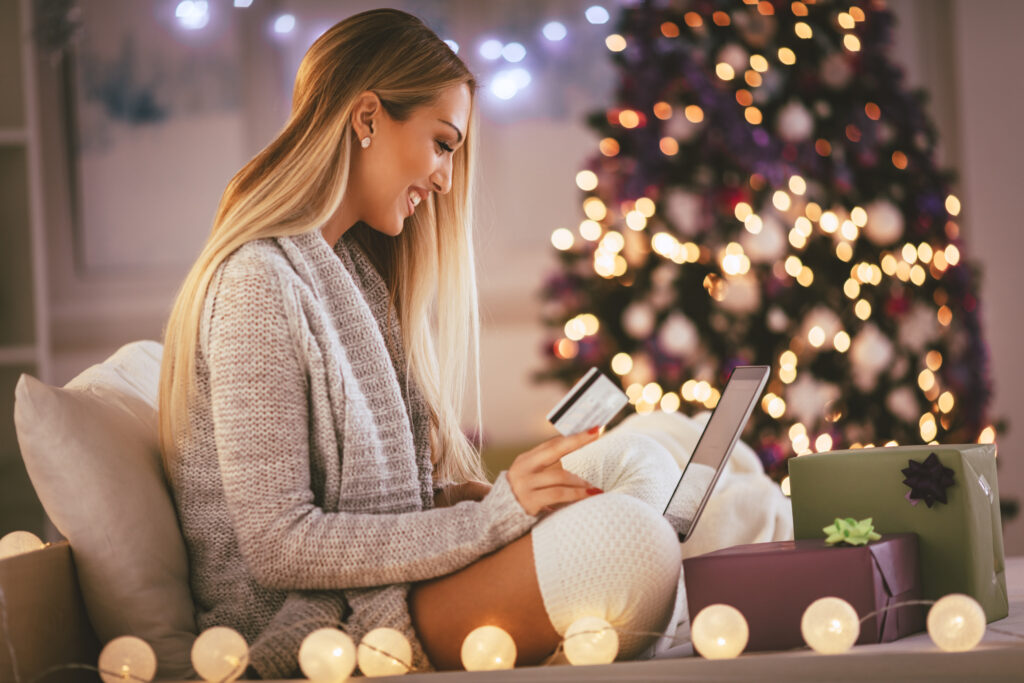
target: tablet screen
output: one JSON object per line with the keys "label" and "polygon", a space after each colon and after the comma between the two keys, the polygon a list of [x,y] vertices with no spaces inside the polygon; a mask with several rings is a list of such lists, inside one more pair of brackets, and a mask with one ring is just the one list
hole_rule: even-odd
{"label": "tablet screen", "polygon": [[701,513],[728,458],[764,388],[769,374],[769,366],[738,366],[732,373],[721,396],[667,505],[664,513],[683,542],[689,536]]}

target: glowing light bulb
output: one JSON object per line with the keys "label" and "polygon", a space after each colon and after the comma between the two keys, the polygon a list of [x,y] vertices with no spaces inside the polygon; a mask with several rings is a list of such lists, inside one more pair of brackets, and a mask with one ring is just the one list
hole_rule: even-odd
{"label": "glowing light bulb", "polygon": [[848,651],[860,636],[860,624],[857,612],[847,601],[837,597],[825,597],[814,601],[805,610],[801,620],[801,633],[807,645],[820,654],[839,654]]}
{"label": "glowing light bulb", "polygon": [[485,625],[477,628],[470,632],[463,641],[461,652],[461,660],[465,669],[469,671],[485,671],[514,668],[517,652],[514,640],[504,629],[491,625]]}
{"label": "glowing light bulb", "polygon": [[564,638],[564,648],[567,659],[574,665],[608,664],[616,659],[619,649],[619,640],[617,632],[606,620],[592,616],[588,616],[575,620],[566,632]]}
{"label": "glowing light bulb", "polygon": [[150,645],[141,639],[133,636],[121,636],[110,641],[101,651],[98,660],[98,666],[102,680],[106,683],[122,683],[127,679],[150,681],[154,679],[157,666],[157,660],[154,652]]}
{"label": "glowing light bulb", "polygon": [[372,630],[363,637],[357,649],[357,658],[360,671],[368,677],[375,677],[406,674],[411,668],[412,650],[409,641],[400,631],[385,627],[381,627]]}
{"label": "glowing light bulb", "polygon": [[930,609],[927,618],[927,630],[934,643],[943,650],[950,652],[960,652],[970,650],[978,644],[984,635],[986,628],[985,614],[978,602],[970,596],[962,594],[949,594],[938,600]]}
{"label": "glowing light bulb", "polygon": [[746,646],[749,636],[748,624],[741,612],[732,606],[723,604],[714,604],[706,607],[697,614],[691,625],[691,636],[694,647],[704,657],[710,659],[724,659],[737,657]]}
{"label": "glowing light bulb", "polygon": [[335,628],[321,628],[309,633],[303,641],[298,653],[298,661],[301,669],[306,678],[315,683],[341,683],[350,677],[356,665],[356,645],[349,635]]}
{"label": "glowing light bulb", "polygon": [[46,546],[35,534],[27,531],[13,531],[0,538],[0,559],[40,549]]}
{"label": "glowing light bulb", "polygon": [[197,674],[206,681],[222,683],[229,683],[239,678],[243,673],[248,664],[249,648],[244,638],[237,631],[228,627],[219,626],[209,628],[202,632],[194,642],[191,651],[191,662]]}

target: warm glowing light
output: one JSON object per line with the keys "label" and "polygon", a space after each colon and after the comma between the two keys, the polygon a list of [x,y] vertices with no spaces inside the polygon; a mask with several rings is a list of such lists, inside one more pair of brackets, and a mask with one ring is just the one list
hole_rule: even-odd
{"label": "warm glowing light", "polygon": [[745,108],[744,113],[746,121],[752,125],[758,125],[762,123],[763,116],[761,112],[757,107],[750,106]]}
{"label": "warm glowing light", "polygon": [[752,87],[759,87],[762,83],[762,76],[757,72],[753,70],[749,70],[744,73],[744,79],[747,84]]}
{"label": "warm glowing light", "polygon": [[684,21],[689,27],[694,28],[699,27],[703,25],[703,19],[699,13],[691,11],[684,14]]}
{"label": "warm glowing light", "polygon": [[660,101],[653,105],[653,112],[657,119],[666,120],[671,118],[673,109],[671,105],[668,102]]}
{"label": "warm glowing light", "polygon": [[349,679],[356,665],[356,645],[349,635],[335,628],[320,628],[307,635],[300,646],[298,657],[300,668],[306,678],[314,683],[341,683]]}
{"label": "warm glowing light", "polygon": [[559,228],[552,232],[551,241],[555,248],[564,251],[570,249],[574,243],[574,237],[571,231],[565,228]]}
{"label": "warm glowing light", "polygon": [[848,651],[860,636],[860,622],[856,610],[846,601],[840,598],[831,596],[817,599],[806,608],[801,620],[801,632],[807,645],[820,654],[840,654]]}
{"label": "warm glowing light", "polygon": [[712,20],[716,25],[721,26],[726,26],[730,25],[731,21],[729,14],[723,11],[715,11],[712,16]]}
{"label": "warm glowing light", "polygon": [[791,65],[795,64],[796,58],[794,51],[787,47],[781,47],[778,51],[778,58],[781,63],[785,65]]}
{"label": "warm glowing light", "polygon": [[598,178],[596,174],[589,170],[584,170],[577,173],[575,180],[576,184],[581,190],[588,191],[594,190],[598,184]]}
{"label": "warm glowing light", "polygon": [[772,395],[772,398],[769,400],[766,411],[773,419],[778,419],[785,414],[786,406],[785,401],[780,397]]}
{"label": "warm glowing light", "polygon": [[797,22],[794,26],[794,31],[798,38],[805,39],[810,39],[813,35],[813,31],[809,24],[802,22]]}
{"label": "warm glowing light", "polygon": [[787,496],[787,497],[791,496],[791,483],[788,475],[781,481],[780,485],[783,495]]}
{"label": "warm glowing light", "polygon": [[857,239],[859,232],[857,227],[852,220],[844,220],[840,226],[840,233],[843,238],[849,241],[853,241]]}
{"label": "warm glowing light", "polygon": [[191,651],[191,662],[196,673],[205,681],[223,683],[230,683],[242,676],[248,664],[249,658],[249,647],[242,635],[230,627],[216,626],[204,630],[193,643]]}
{"label": "warm glowing light", "polygon": [[822,327],[816,325],[808,332],[808,340],[816,349],[822,346],[825,340],[825,333]]}
{"label": "warm glowing light", "polygon": [[937,434],[937,426],[935,418],[932,413],[924,413],[919,420],[919,427],[921,436],[923,441],[928,442],[934,439]]}
{"label": "warm glowing light", "polygon": [[833,439],[828,433],[819,435],[815,441],[815,450],[820,453],[830,451],[833,445]]}
{"label": "warm glowing light", "polygon": [[586,240],[591,241],[595,241],[600,238],[602,230],[600,224],[595,221],[588,219],[581,222],[579,226],[580,235]]}
{"label": "warm glowing light", "polygon": [[855,22],[852,15],[846,12],[840,12],[837,17],[838,24],[844,29],[853,29],[855,26]]}
{"label": "warm glowing light", "polygon": [[848,333],[844,331],[840,331],[835,336],[833,342],[835,349],[841,353],[845,353],[850,347],[851,339]]}
{"label": "warm glowing light", "polygon": [[732,66],[724,62],[721,62],[716,65],[716,74],[721,80],[728,81],[735,79],[735,72]]}
{"label": "warm glowing light", "polygon": [[891,159],[894,166],[898,169],[902,170],[906,169],[908,163],[908,159],[905,153],[898,150],[893,153]]}
{"label": "warm glowing light", "polygon": [[851,33],[844,36],[843,41],[844,47],[851,52],[858,52],[861,48],[861,44],[859,38]]}
{"label": "warm glowing light", "polygon": [[933,372],[928,369],[923,369],[918,376],[918,384],[922,391],[930,391],[935,385],[936,380]]}
{"label": "warm glowing light", "polygon": [[791,384],[796,378],[797,372],[794,367],[784,367],[779,370],[778,374],[781,381],[786,384]]}
{"label": "warm glowing light", "polygon": [[785,211],[789,209],[791,205],[791,198],[784,190],[778,190],[773,195],[772,203],[779,211]]}
{"label": "warm glowing light", "polygon": [[791,192],[796,195],[803,195],[806,191],[806,182],[800,175],[794,175],[789,178],[788,185]]}
{"label": "warm glowing light", "polygon": [[747,231],[752,234],[760,234],[763,229],[763,220],[756,214],[751,214],[744,219],[744,226]]}
{"label": "warm glowing light", "polygon": [[608,137],[601,140],[599,144],[599,150],[604,156],[613,157],[619,153],[620,149],[619,143],[613,138]]}
{"label": "warm glowing light", "polygon": [[844,262],[847,262],[852,259],[853,253],[853,249],[849,242],[840,242],[836,247],[836,254],[838,258]]}
{"label": "warm glowing light", "polygon": [[604,203],[598,197],[588,197],[583,203],[583,209],[588,218],[594,221],[600,221],[605,219],[607,215],[607,209]]}
{"label": "warm glowing light", "polygon": [[803,267],[801,260],[796,255],[790,255],[784,263],[784,266],[786,273],[795,278],[799,275]]}
{"label": "warm glowing light", "polygon": [[487,671],[514,668],[517,652],[515,643],[511,636],[502,628],[491,625],[485,625],[477,628],[470,632],[464,639],[461,650],[461,660],[466,671]]}
{"label": "warm glowing light", "polygon": [[659,404],[660,409],[664,412],[672,413],[678,411],[681,404],[679,395],[673,392],[666,392],[662,397]]}
{"label": "warm glowing light", "polygon": [[951,244],[945,248],[944,253],[945,259],[949,266],[955,266],[959,263],[960,257],[959,249],[955,245]]}
{"label": "warm glowing light", "polygon": [[378,627],[367,633],[360,642],[357,649],[357,659],[360,672],[369,677],[377,677],[406,674],[411,670],[412,650],[408,639],[400,632],[394,629],[385,627]]}
{"label": "warm glowing light", "polygon": [[629,373],[633,367],[633,358],[628,354],[623,352],[619,352],[612,358],[611,365],[613,371],[620,376]]}
{"label": "warm glowing light", "polygon": [[628,129],[636,128],[640,122],[639,114],[635,111],[628,109],[619,112],[619,124]]}
{"label": "warm glowing light", "polygon": [[668,137],[664,137],[659,140],[659,148],[661,152],[667,156],[675,156],[679,151],[679,144],[674,138]]}
{"label": "warm glowing light", "polygon": [[821,215],[820,224],[823,230],[828,233],[833,233],[838,229],[839,223],[838,215],[831,211],[826,211]]}
{"label": "warm glowing light", "polygon": [[673,38],[678,37],[680,33],[678,25],[672,22],[663,22],[661,25],[661,30],[663,35],[668,38]]}
{"label": "warm glowing light", "polygon": [[687,120],[693,123],[698,123],[703,121],[704,115],[702,108],[697,105],[688,105],[684,110],[684,114]]}
{"label": "warm glowing light", "polygon": [[869,302],[863,299],[857,301],[854,308],[855,315],[862,320],[867,320],[871,314],[872,308]]}
{"label": "warm glowing light", "polygon": [[796,277],[797,283],[804,287],[810,287],[814,279],[813,271],[807,266],[803,266],[800,272]]}
{"label": "warm glowing light", "polygon": [[995,443],[995,437],[996,433],[994,427],[990,426],[986,426],[979,435],[978,439],[978,443],[984,444],[988,444]]}
{"label": "warm glowing light", "polygon": [[614,661],[619,651],[619,640],[617,632],[606,620],[592,616],[588,616],[575,620],[566,631],[563,642],[566,657],[572,665],[608,664]]}
{"label": "warm glowing light", "polygon": [[44,548],[46,544],[34,534],[27,531],[12,531],[0,538],[0,559],[6,558]]}
{"label": "warm glowing light", "polygon": [[605,234],[600,243],[601,249],[612,254],[615,254],[619,252],[624,248],[625,240],[622,234],[616,231],[610,231]]}
{"label": "warm glowing light", "polygon": [[752,69],[757,72],[762,73],[767,72],[769,67],[768,60],[763,55],[755,54],[750,57],[749,61]]}
{"label": "warm glowing light", "polygon": [[742,201],[737,203],[734,209],[734,214],[737,220],[743,221],[753,213],[751,205]]}
{"label": "warm glowing light", "polygon": [[953,593],[940,598],[930,609],[927,616],[927,630],[933,642],[941,649],[948,652],[961,652],[971,650],[981,641],[986,629],[986,618],[983,610],[976,600],[968,595]]}
{"label": "warm glowing light", "polygon": [[578,353],[578,345],[576,342],[569,339],[563,338],[554,343],[554,352],[556,356],[562,359],[570,359],[575,358]]}
{"label": "warm glowing light", "polygon": [[950,391],[945,391],[940,396],[938,400],[938,405],[941,412],[947,414],[952,411],[955,403],[954,397]]}
{"label": "warm glowing light", "polygon": [[712,604],[701,610],[693,620],[691,627],[691,638],[695,649],[706,659],[725,659],[737,657],[746,646],[749,636],[749,627],[742,613],[733,606],[722,604]]}
{"label": "warm glowing light", "polygon": [[659,384],[655,382],[650,382],[644,386],[641,395],[643,400],[651,404],[657,404],[662,396],[663,390]]}
{"label": "warm glowing light", "polygon": [[948,213],[952,216],[958,216],[961,210],[961,203],[958,197],[952,194],[951,194],[946,197],[945,203],[945,207]]}
{"label": "warm glowing light", "polygon": [[618,34],[611,34],[606,38],[605,43],[608,49],[613,52],[621,52],[628,46],[625,38]]}
{"label": "warm glowing light", "polygon": [[656,211],[656,206],[653,200],[647,197],[641,197],[635,202],[636,210],[646,217],[652,217]]}
{"label": "warm glowing light", "polygon": [[627,213],[626,216],[626,223],[629,228],[635,231],[643,230],[647,224],[647,218],[640,212],[635,210]]}
{"label": "warm glowing light", "polygon": [[861,22],[865,20],[866,16],[863,10],[859,7],[855,6],[850,6],[849,12],[855,21]]}
{"label": "warm glowing light", "polygon": [[112,639],[102,650],[98,659],[97,665],[100,670],[100,676],[104,683],[122,683],[126,680],[150,681],[154,679],[157,667],[157,659],[152,647],[142,639],[134,636],[122,636]]}
{"label": "warm glowing light", "polygon": [[943,326],[948,326],[952,321],[952,311],[948,306],[944,305],[939,308],[937,315],[937,319],[939,323]]}

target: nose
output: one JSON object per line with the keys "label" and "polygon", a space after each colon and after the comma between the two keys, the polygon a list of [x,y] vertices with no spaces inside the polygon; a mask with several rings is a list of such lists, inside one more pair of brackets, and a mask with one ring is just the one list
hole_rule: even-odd
{"label": "nose", "polygon": [[445,155],[445,162],[431,175],[429,179],[435,192],[439,194],[446,194],[451,190],[452,180],[452,163],[450,155]]}

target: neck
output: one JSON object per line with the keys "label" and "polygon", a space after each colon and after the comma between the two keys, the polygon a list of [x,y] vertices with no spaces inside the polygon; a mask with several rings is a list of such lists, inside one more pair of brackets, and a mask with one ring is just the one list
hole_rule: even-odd
{"label": "neck", "polygon": [[358,222],[357,218],[346,211],[345,203],[343,202],[327,222],[321,227],[321,233],[324,238],[332,248],[336,245],[339,239]]}

